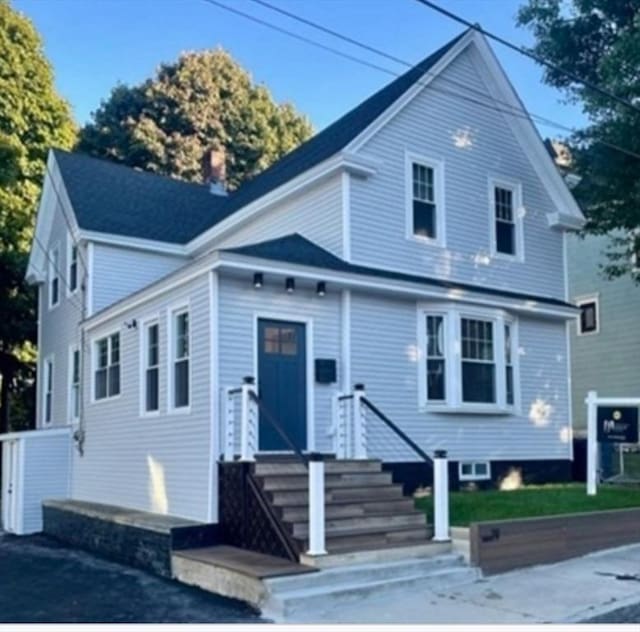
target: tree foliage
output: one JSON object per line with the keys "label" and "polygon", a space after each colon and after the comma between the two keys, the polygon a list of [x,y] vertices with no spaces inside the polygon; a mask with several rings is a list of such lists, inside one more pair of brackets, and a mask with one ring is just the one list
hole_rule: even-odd
{"label": "tree foliage", "polygon": [[[595,234],[610,234],[612,238],[604,271],[611,278],[632,272],[635,253],[640,252],[640,242],[636,234],[640,224],[640,159],[611,146],[616,145],[640,155],[640,114],[553,69],[545,68],[545,82],[562,89],[570,101],[581,103],[590,123],[568,140],[574,163],[573,170],[583,178],[574,192],[586,213],[588,221],[585,232]],[[519,10],[518,23],[532,29],[535,39],[534,52],[558,66],[640,107],[640,0],[531,0]]]}
{"label": "tree foliage", "polygon": [[[26,285],[24,277],[33,230],[35,214],[44,175],[48,149],[52,146],[71,147],[76,137],[68,106],[55,92],[51,68],[43,52],[41,39],[30,21],[12,8],[6,0],[0,0],[0,314],[0,376],[2,384],[0,402],[0,433],[7,428],[10,401],[33,382],[33,364],[36,329],[36,303],[34,289]],[[29,407],[21,403],[15,408],[24,410]]]}
{"label": "tree foliage", "polygon": [[176,62],[162,65],[153,77],[136,86],[118,85],[93,115],[93,120],[81,130],[79,149],[132,166],[190,181],[202,181],[202,157],[207,150],[221,148],[225,149],[228,186],[232,188],[261,171],[310,136],[312,129],[307,119],[297,113],[290,104],[276,104],[265,87],[254,84],[248,73],[224,50],[183,53]]}

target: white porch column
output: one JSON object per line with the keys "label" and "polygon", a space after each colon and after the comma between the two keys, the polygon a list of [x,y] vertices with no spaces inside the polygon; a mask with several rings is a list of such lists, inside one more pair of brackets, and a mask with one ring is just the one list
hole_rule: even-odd
{"label": "white porch column", "polygon": [[587,495],[596,495],[597,491],[598,450],[597,435],[597,392],[592,390],[588,392],[585,402],[587,406],[587,430],[588,434],[587,439]]}
{"label": "white porch column", "polygon": [[309,546],[307,554],[312,556],[325,555],[327,552],[325,546],[325,483],[324,476],[325,468],[322,454],[312,453],[309,457]]}
{"label": "white porch column", "polygon": [[366,395],[364,384],[354,384],[353,401],[353,420],[354,444],[353,457],[356,459],[367,459],[367,437],[366,418],[364,412],[364,407],[362,400]]}
{"label": "white porch column", "polygon": [[434,454],[433,467],[434,475],[433,494],[434,516],[434,541],[450,541],[449,508],[448,460],[446,450],[436,450]]}
{"label": "white porch column", "polygon": [[254,449],[255,443],[253,435],[255,431],[252,426],[254,425],[254,403],[251,398],[251,392],[255,392],[255,379],[252,377],[245,377],[241,389],[241,461],[254,461]]}

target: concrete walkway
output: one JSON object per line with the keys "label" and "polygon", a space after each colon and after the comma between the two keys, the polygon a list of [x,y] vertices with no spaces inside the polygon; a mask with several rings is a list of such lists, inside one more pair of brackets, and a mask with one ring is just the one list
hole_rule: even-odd
{"label": "concrete walkway", "polygon": [[[556,623],[585,621],[617,609],[640,603],[640,545],[633,545],[597,553],[557,564],[539,566],[489,577],[441,590],[431,586],[405,593],[390,594],[383,602],[366,599],[335,609],[332,616],[323,618],[322,623],[455,624],[540,623],[549,622]],[[315,623],[312,612],[304,622]],[[617,579],[616,575],[628,578]]]}

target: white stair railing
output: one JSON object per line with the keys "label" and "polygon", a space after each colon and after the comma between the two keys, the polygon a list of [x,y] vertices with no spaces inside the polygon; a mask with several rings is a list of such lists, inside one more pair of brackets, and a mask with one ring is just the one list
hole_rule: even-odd
{"label": "white stair railing", "polygon": [[228,462],[233,461],[235,456],[236,436],[236,423],[235,416],[236,398],[241,392],[241,388],[225,387],[222,391],[223,434],[223,460]]}
{"label": "white stair railing", "polygon": [[240,461],[254,461],[257,450],[258,426],[258,414],[257,405],[255,399],[252,395],[256,396],[255,381],[254,377],[245,377],[241,389],[241,411],[240,434],[241,445],[240,448]]}
{"label": "white stair railing", "polygon": [[[449,504],[449,484],[447,452],[443,450],[435,450],[433,459],[366,397],[366,390],[364,384],[356,384],[352,394],[342,394],[337,397],[334,416],[334,444],[337,458],[345,458],[364,459],[368,458],[368,435],[373,429],[368,418],[373,418],[379,423],[381,422],[397,436],[423,460],[433,467],[434,541],[450,541]],[[340,436],[341,428],[344,428],[346,440],[342,443]],[[353,436],[353,441],[348,440]],[[339,456],[344,453],[345,457]]]}

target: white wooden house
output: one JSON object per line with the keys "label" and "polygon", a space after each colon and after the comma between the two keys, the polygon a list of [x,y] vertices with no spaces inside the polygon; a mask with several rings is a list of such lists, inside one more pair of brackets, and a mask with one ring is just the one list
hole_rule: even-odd
{"label": "white wooden house", "polygon": [[[453,481],[497,481],[515,469],[526,479],[542,481],[568,474],[572,457],[568,327],[576,312],[567,299],[565,232],[581,226],[584,219],[489,45],[472,29],[459,36],[236,191],[180,182],[75,153],[51,150],[28,273],[39,292],[38,429],[71,425],[70,498],[217,523],[223,500],[219,484],[220,460],[240,454],[242,437],[233,392],[251,375],[262,403],[301,451],[376,458],[407,486],[421,482],[423,464],[412,448],[369,410],[362,433],[347,424],[354,384],[364,384],[367,399],[424,452],[448,451]],[[289,448],[260,411],[252,452],[280,452]]]}

